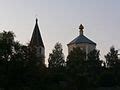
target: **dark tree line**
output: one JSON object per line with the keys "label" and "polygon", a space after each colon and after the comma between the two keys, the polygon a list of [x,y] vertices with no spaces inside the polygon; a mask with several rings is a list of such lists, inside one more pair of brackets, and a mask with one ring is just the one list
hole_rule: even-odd
{"label": "dark tree line", "polygon": [[105,57],[106,61],[100,60],[99,55],[100,57],[100,51],[98,50],[94,50],[87,55],[86,54],[85,52],[78,47],[79,48],[74,48],[67,57],[66,61],[65,59],[61,43],[56,43],[54,48],[50,54],[49,53],[48,63],[48,67],[47,67],[42,63],[38,63],[38,57],[37,59],[34,51],[31,52],[29,45],[23,45],[16,41],[14,39],[15,36],[13,32],[9,31],[10,32],[3,31],[0,35],[0,88],[2,88],[6,90],[17,90],[15,89],[22,90],[72,90],[93,90],[93,88],[104,87],[109,87],[120,86],[120,61],[118,57],[118,51],[117,49],[116,51],[114,47],[111,47],[109,52],[108,53]]}

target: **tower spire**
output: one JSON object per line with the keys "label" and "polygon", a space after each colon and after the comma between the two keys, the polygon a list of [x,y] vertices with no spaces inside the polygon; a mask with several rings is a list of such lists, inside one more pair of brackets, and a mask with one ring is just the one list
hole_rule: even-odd
{"label": "tower spire", "polygon": [[30,43],[31,46],[34,46],[32,45],[36,46],[40,46],[44,47],[43,41],[41,35],[38,24],[38,19],[36,17],[36,22],[33,32],[32,37]]}
{"label": "tower spire", "polygon": [[31,39],[29,46],[32,52],[33,51],[34,51],[37,59],[41,61],[37,62],[40,63],[44,64],[45,54],[45,49],[44,45],[41,34],[39,28],[38,24],[38,20],[36,17],[36,21],[35,25]]}
{"label": "tower spire", "polygon": [[38,19],[36,17],[36,23],[38,23]]}
{"label": "tower spire", "polygon": [[83,36],[83,31],[84,27],[81,23],[79,27],[80,31],[79,30],[81,36],[82,34]]}

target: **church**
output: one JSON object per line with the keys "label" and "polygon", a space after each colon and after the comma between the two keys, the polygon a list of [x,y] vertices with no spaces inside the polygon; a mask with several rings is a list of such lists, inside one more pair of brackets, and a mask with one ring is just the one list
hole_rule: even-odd
{"label": "church", "polygon": [[[96,49],[96,43],[89,39],[84,35],[84,29],[83,31],[84,27],[82,24],[79,26],[79,35],[69,43],[67,44],[68,48],[68,54],[74,49],[72,48],[80,47],[82,51],[83,49],[86,53],[87,54],[93,50]],[[39,62],[45,63],[43,62],[45,62],[45,48],[42,38],[39,28],[38,23],[38,19],[36,19],[36,21],[35,25],[31,39],[30,44],[29,46],[33,49],[35,50],[35,54],[38,59],[39,60],[43,60]]]}
{"label": "church", "polygon": [[31,39],[29,46],[33,52],[34,49],[35,53],[35,54],[38,60],[39,60],[41,61],[37,61],[43,64],[45,63],[45,49],[44,45],[41,34],[39,28],[38,23],[38,19],[36,19],[35,27],[34,28]]}
{"label": "church", "polygon": [[80,32],[79,30],[79,36],[78,36],[74,39],[68,44],[67,43],[68,49],[68,54],[74,49],[72,48],[80,47],[80,49],[85,51],[86,53],[87,54],[96,48],[96,43],[89,39],[84,35],[84,30],[83,32],[84,26],[81,24],[79,27]]}

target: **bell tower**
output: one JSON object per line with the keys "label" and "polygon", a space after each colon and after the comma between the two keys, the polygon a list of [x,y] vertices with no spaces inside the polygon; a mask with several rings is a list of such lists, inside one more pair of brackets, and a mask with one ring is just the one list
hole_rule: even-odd
{"label": "bell tower", "polygon": [[38,20],[36,17],[36,22],[33,32],[31,40],[29,45],[31,49],[35,51],[35,54],[38,60],[40,60],[40,62],[44,63],[45,59],[45,49],[41,35],[38,24]]}

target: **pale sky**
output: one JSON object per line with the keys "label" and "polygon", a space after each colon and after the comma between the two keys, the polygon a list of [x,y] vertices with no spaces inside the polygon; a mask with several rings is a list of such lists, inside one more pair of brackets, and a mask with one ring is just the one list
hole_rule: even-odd
{"label": "pale sky", "polygon": [[81,23],[84,25],[84,34],[90,39],[97,43],[97,49],[99,49],[101,54],[101,58],[104,59],[104,55],[108,52],[110,47],[114,45],[116,49],[120,49],[120,39],[119,41],[120,35],[120,0],[0,0],[0,31],[6,30],[7,31],[13,31],[16,35],[16,40],[20,41],[20,43],[25,44],[29,42],[35,25],[35,21],[36,17],[38,18],[39,22],[40,31],[45,45],[46,55],[46,61],[48,58],[48,56],[54,47],[55,43],[59,41],[63,46],[65,56],[67,56],[67,45],[68,43],[79,35],[79,30],[78,28]]}

